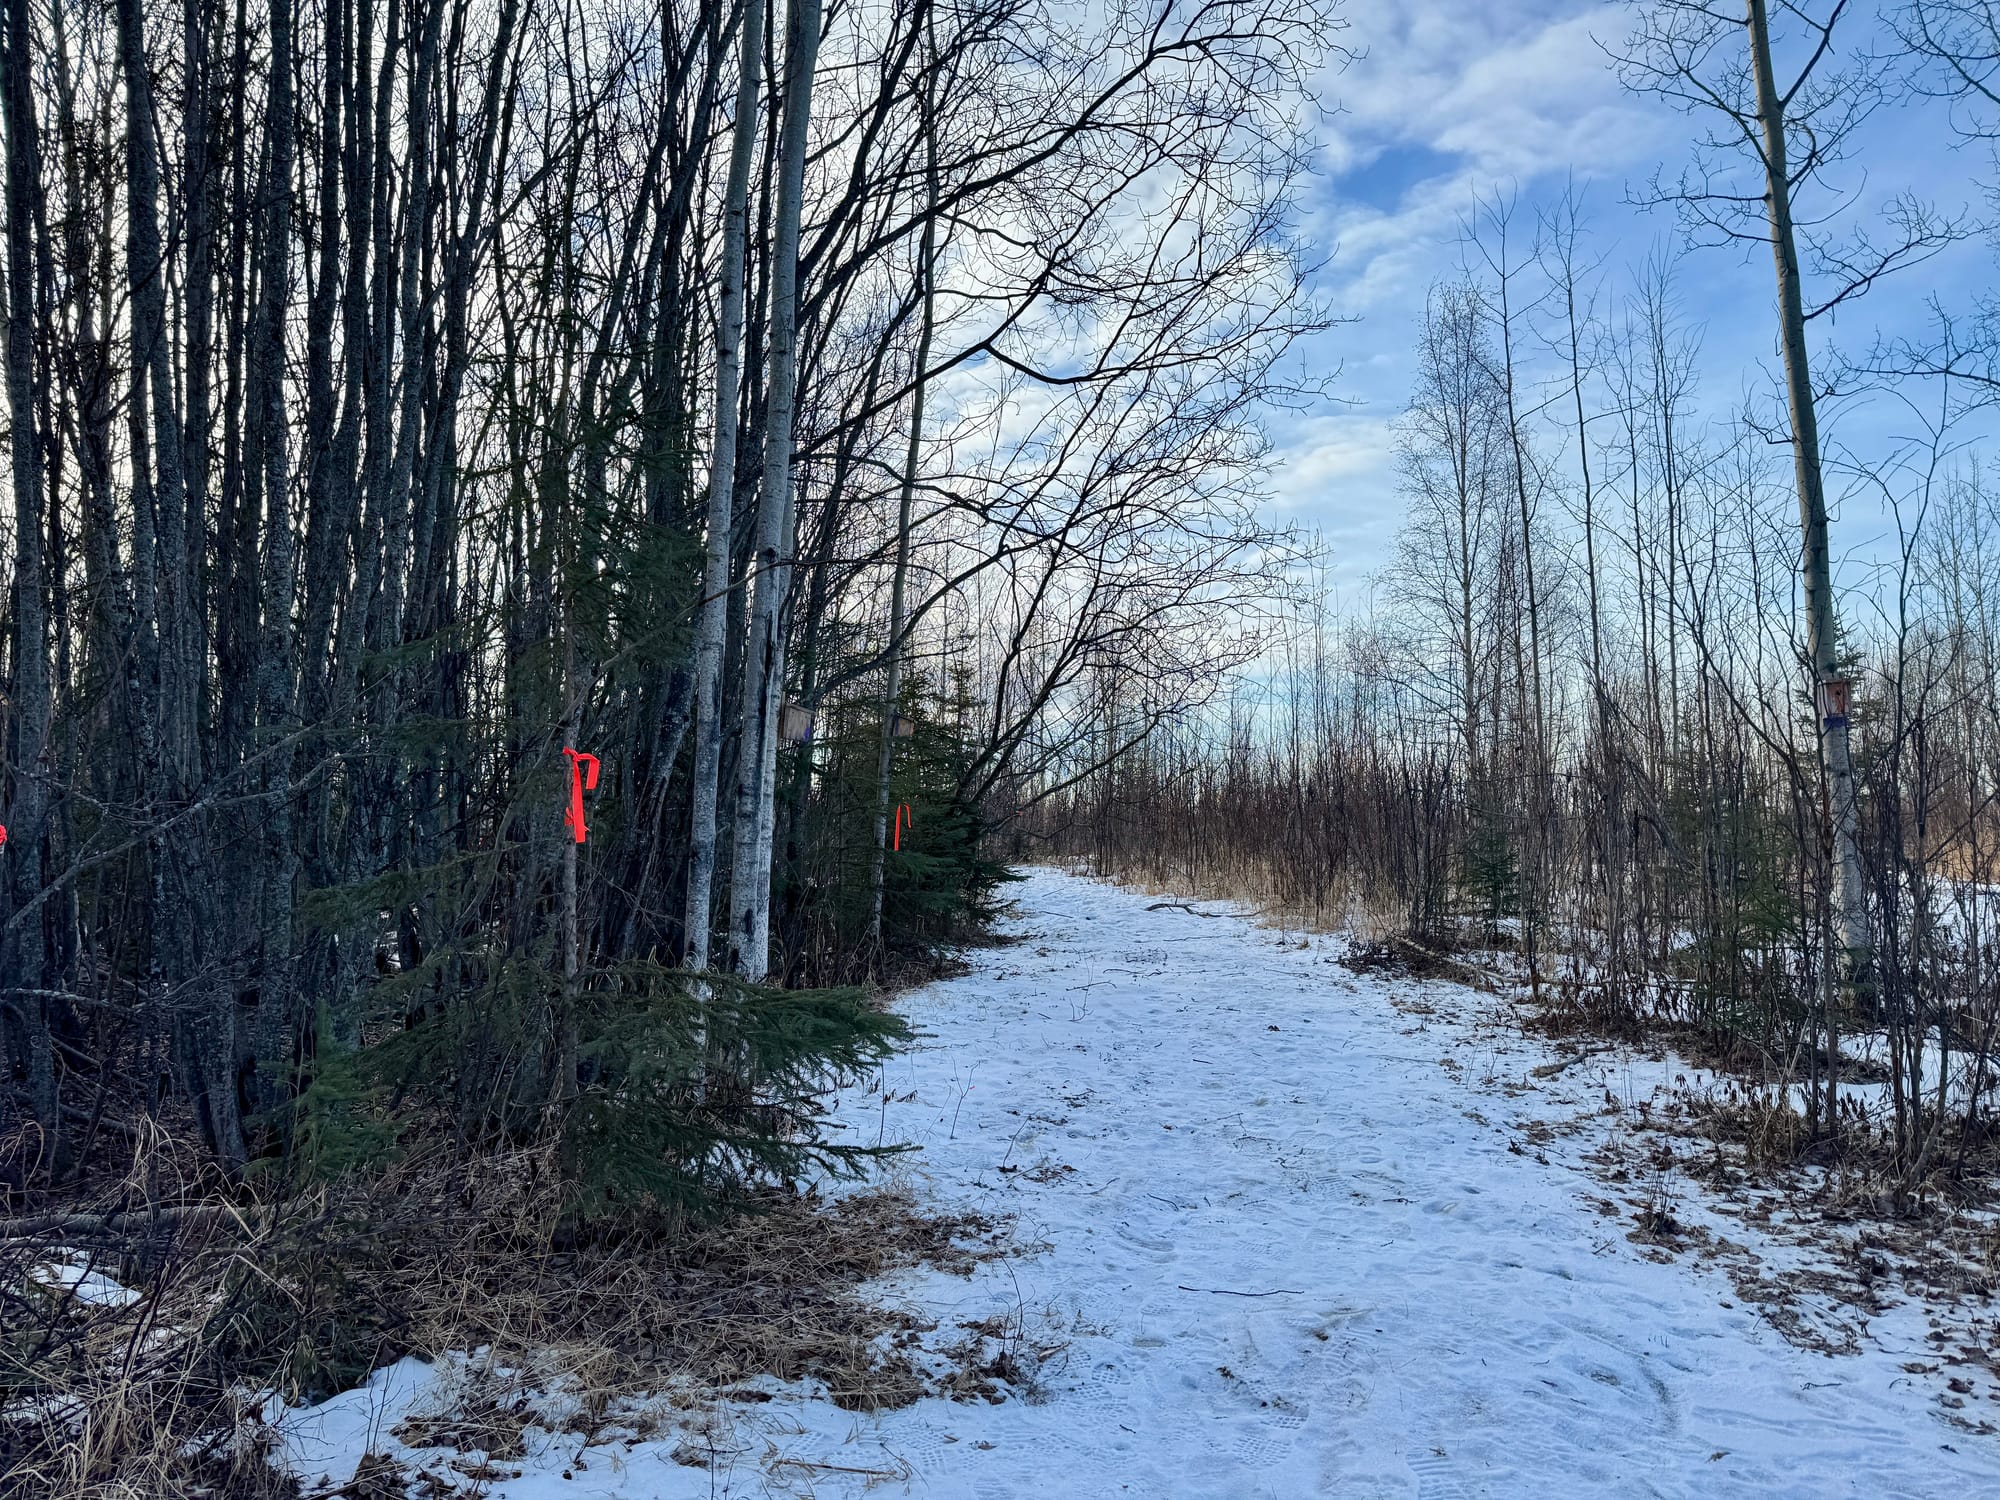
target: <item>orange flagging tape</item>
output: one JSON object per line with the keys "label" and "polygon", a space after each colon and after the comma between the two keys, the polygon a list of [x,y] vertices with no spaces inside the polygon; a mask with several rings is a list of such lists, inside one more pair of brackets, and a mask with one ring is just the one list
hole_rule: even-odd
{"label": "orange flagging tape", "polygon": [[594,755],[579,752],[564,746],[563,753],[570,760],[572,772],[570,792],[564,825],[572,832],[576,844],[585,843],[587,835],[583,798],[584,790],[596,790],[601,765]]}

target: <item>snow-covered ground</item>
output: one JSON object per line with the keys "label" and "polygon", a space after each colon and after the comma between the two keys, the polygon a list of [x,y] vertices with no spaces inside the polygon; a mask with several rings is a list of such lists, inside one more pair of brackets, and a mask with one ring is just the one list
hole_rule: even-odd
{"label": "snow-covered ground", "polygon": [[[997,1317],[1034,1382],[998,1404],[931,1399],[874,1416],[838,1409],[812,1386],[768,1386],[775,1400],[725,1406],[694,1443],[685,1430],[580,1449],[578,1438],[533,1431],[526,1454],[484,1469],[496,1498],[894,1495],[1010,1500],[1110,1497],[1457,1497],[1757,1496],[1975,1497],[2000,1494],[2000,1441],[1947,1423],[1931,1355],[1922,1308],[1904,1303],[1868,1321],[1857,1353],[1833,1357],[1794,1347],[1711,1265],[1631,1241],[1571,1139],[1523,1134],[1523,1125],[1604,1086],[1582,1066],[1536,1083],[1531,1070],[1556,1054],[1454,1020],[1444,985],[1352,975],[1332,962],[1344,941],[1282,934],[1243,919],[1155,905],[1146,895],[1038,869],[1017,890],[1016,943],[972,953],[970,974],[906,996],[901,1007],[926,1036],[839,1108],[855,1135],[921,1146],[895,1164],[944,1207],[1014,1218],[1024,1253],[985,1264],[969,1279],[932,1271],[899,1275],[880,1290],[946,1332]],[[344,1482],[367,1447],[418,1461],[388,1434],[404,1413],[441,1399],[439,1373],[407,1360],[362,1390],[286,1419],[286,1446],[307,1484]],[[1737,1263],[1783,1265],[1796,1249],[1731,1220]],[[1998,1410],[1982,1377],[1960,1419]]]}

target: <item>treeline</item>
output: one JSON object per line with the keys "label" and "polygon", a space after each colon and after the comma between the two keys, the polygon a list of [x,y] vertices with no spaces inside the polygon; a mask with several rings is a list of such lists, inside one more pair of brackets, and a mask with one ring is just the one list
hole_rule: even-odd
{"label": "treeline", "polygon": [[1088,675],[1111,660],[1144,660],[1163,716],[1202,700],[1255,643],[1227,622],[1285,555],[1251,508],[1263,406],[1290,393],[1280,362],[1295,335],[1319,325],[1287,225],[1305,87],[1336,30],[1317,0],[1131,0],[1077,12],[1027,0],[790,0],[255,0],[5,0],[3,63],[8,519],[0,881],[0,1184],[10,1201],[85,1178],[147,1118],[199,1146],[221,1182],[255,1163],[348,1163],[426,1118],[464,1150],[551,1136],[623,1174],[590,1191],[683,1197],[795,1159],[813,1078],[876,1054],[892,1025],[841,985],[898,971],[984,915],[999,877],[989,838],[1103,736]]}
{"label": "treeline", "polygon": [[[1688,3],[1642,5],[1621,66],[1628,83],[1685,107],[1709,133],[1692,170],[1653,189],[1690,231],[1769,247],[1777,392],[1726,412],[1701,409],[1700,320],[1666,256],[1625,277],[1602,272],[1574,191],[1535,214],[1493,195],[1468,220],[1463,270],[1432,289],[1398,437],[1405,519],[1368,606],[1338,611],[1308,575],[1284,642],[1221,712],[1189,717],[1040,814],[1068,849],[1109,872],[1239,894],[1392,944],[1418,966],[1466,948],[1511,951],[1503,966],[1559,1025],[1671,1035],[1746,1072],[1756,1085],[1749,1129],[1759,1147],[1865,1160],[1899,1202],[1994,1166],[2000,855],[2000,500],[1969,441],[1995,390],[1990,311],[1980,308],[1840,354],[1812,334],[1822,313],[1974,232],[1908,198],[1832,239],[1828,169],[1854,151],[1857,120],[1928,91],[1954,99],[1966,134],[1982,137],[1983,82],[2000,47],[1989,7],[1921,2],[1902,11],[1906,52],[1877,56],[1838,4],[1732,17]],[[1863,455],[1822,447],[1817,410],[1826,389],[1872,390],[1918,434]],[[1851,569],[1835,609],[1825,517],[1829,492],[1885,517],[1873,567]],[[1106,698],[1137,708],[1144,689],[1106,678]]]}

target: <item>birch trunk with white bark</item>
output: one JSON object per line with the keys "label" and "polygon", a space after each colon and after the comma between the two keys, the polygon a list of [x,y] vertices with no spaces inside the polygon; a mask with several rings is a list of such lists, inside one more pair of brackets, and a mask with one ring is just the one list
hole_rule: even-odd
{"label": "birch trunk with white bark", "polygon": [[786,54],[785,113],[774,215],[766,440],[755,549],[751,569],[756,589],[746,626],[745,677],[735,803],[730,935],[732,968],[746,979],[761,980],[768,971],[771,866],[778,719],[786,673],[782,608],[791,580],[796,524],[792,466],[798,359],[798,251],[812,90],[821,28],[821,0],[792,0]]}
{"label": "birch trunk with white bark", "polygon": [[727,185],[718,323],[713,446],[707,496],[703,591],[698,630],[694,698],[696,737],[683,963],[696,972],[709,966],[713,878],[716,862],[718,788],[723,738],[723,664],[728,614],[733,497],[736,473],[748,231],[748,188],[756,141],[764,33],[764,0],[745,0],[741,31],[739,77]]}

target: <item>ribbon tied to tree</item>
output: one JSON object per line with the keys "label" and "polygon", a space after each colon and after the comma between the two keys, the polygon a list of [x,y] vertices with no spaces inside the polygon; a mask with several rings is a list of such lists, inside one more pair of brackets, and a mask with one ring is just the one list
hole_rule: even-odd
{"label": "ribbon tied to tree", "polygon": [[897,806],[895,814],[894,835],[894,849],[900,852],[901,833],[906,825],[913,829],[914,825],[913,809],[909,803],[902,803]]}
{"label": "ribbon tied to tree", "polygon": [[585,790],[595,790],[598,784],[600,769],[598,757],[565,746],[562,753],[569,759],[571,767],[570,791],[564,821],[578,845],[586,842],[587,832],[583,799]]}

